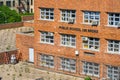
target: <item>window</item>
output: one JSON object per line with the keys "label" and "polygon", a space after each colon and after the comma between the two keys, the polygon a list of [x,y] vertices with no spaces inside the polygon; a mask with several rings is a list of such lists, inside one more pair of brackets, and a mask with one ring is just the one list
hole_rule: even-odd
{"label": "window", "polygon": [[53,44],[54,42],[54,34],[51,32],[41,32],[41,34],[40,38],[41,36],[40,41],[42,43],[48,43]]}
{"label": "window", "polygon": [[76,72],[76,60],[72,59],[65,58],[61,58],[61,70],[63,70],[71,72]]}
{"label": "window", "polygon": [[108,52],[119,53],[120,53],[120,41],[108,40]]}
{"label": "window", "polygon": [[107,69],[107,75],[110,80],[120,80],[120,67],[110,66],[108,64]]}
{"label": "window", "polygon": [[86,49],[98,51],[100,46],[100,44],[98,43],[100,43],[98,38],[94,38],[86,37],[82,37],[83,43],[83,48]]}
{"label": "window", "polygon": [[31,0],[31,5],[33,5],[33,0]]}
{"label": "window", "polygon": [[54,18],[54,10],[53,9],[41,8],[40,11],[40,19],[43,20],[52,20],[53,22]]}
{"label": "window", "polygon": [[41,66],[47,67],[54,68],[54,57],[49,55],[41,54],[40,57]]}
{"label": "window", "polygon": [[1,1],[0,4],[0,6],[3,6],[3,1]]}
{"label": "window", "polygon": [[31,7],[31,13],[33,13],[33,9]]}
{"label": "window", "polygon": [[15,1],[13,1],[13,7],[15,7]]}
{"label": "window", "polygon": [[11,7],[11,1],[6,1],[6,6]]}
{"label": "window", "polygon": [[61,45],[71,47],[75,47],[76,45],[76,39],[75,35],[70,35],[62,34],[61,37]]}
{"label": "window", "polygon": [[93,20],[94,21],[98,21],[99,23],[100,19],[100,13],[99,12],[95,12],[85,11],[84,14],[84,23],[87,24],[91,24]]}
{"label": "window", "polygon": [[98,78],[99,74],[99,64],[95,63],[87,62],[83,61],[83,73],[88,75],[97,76]]}
{"label": "window", "polygon": [[108,25],[115,26],[117,26],[120,21],[120,13],[109,13],[108,16]]}
{"label": "window", "polygon": [[61,21],[64,22],[69,22],[70,18],[71,19],[75,21],[76,15],[76,11],[74,10],[61,10]]}

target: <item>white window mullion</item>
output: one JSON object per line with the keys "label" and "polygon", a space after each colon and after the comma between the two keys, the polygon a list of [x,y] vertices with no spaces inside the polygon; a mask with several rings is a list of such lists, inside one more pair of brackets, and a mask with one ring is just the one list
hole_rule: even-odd
{"label": "white window mullion", "polygon": [[[69,19],[72,18],[75,20],[75,17],[72,17],[73,13],[75,16],[75,12],[72,12],[72,10],[61,10],[61,12],[62,14],[61,13],[62,17],[65,17],[60,19],[62,20],[60,21],[65,22],[69,22]],[[63,13],[65,15],[62,15]]]}
{"label": "white window mullion", "polygon": [[[40,19],[43,20],[49,20],[53,21],[54,20],[54,14],[53,9],[42,8],[41,10],[40,8]],[[51,17],[51,16],[53,16],[52,20]],[[52,12],[53,14],[53,15],[51,14]],[[43,13],[45,14],[42,14]],[[46,14],[47,13],[49,14]],[[42,16],[43,16],[43,17],[42,18]]]}
{"label": "white window mullion", "polygon": [[[85,11],[84,14],[84,20],[83,19],[84,23],[89,24],[91,24],[93,20],[100,21],[100,13],[98,12],[94,12],[90,11],[92,12],[88,11]],[[96,18],[98,15],[98,19]],[[85,18],[86,17],[88,17],[88,19]],[[87,20],[87,23],[86,21]]]}

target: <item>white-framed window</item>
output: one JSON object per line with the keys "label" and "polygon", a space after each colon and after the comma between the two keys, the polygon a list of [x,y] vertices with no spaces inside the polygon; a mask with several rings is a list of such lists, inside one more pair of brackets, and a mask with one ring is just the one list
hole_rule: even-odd
{"label": "white-framed window", "polygon": [[61,22],[70,22],[68,21],[72,19],[74,22],[76,18],[76,11],[74,10],[61,10]]}
{"label": "white-framed window", "polygon": [[54,33],[50,32],[40,32],[40,42],[43,43],[53,44],[54,42]]}
{"label": "white-framed window", "polygon": [[95,38],[87,37],[82,37],[83,45],[83,49],[87,49],[97,51],[99,51],[100,46],[100,42],[99,38]]}
{"label": "white-framed window", "polygon": [[90,62],[83,61],[83,74],[94,76],[99,77],[100,71],[100,69],[99,64]]}
{"label": "white-framed window", "polygon": [[113,66],[107,65],[107,77],[111,80],[120,80],[120,67]]}
{"label": "white-framed window", "polygon": [[62,46],[75,47],[76,45],[76,36],[74,35],[62,34],[61,35],[61,44]]}
{"label": "white-framed window", "polygon": [[119,55],[120,51],[120,41],[114,40],[108,40],[108,52],[114,53],[118,53]]}
{"label": "white-framed window", "polygon": [[108,13],[108,25],[116,27],[120,21],[120,13]]}
{"label": "white-framed window", "polygon": [[54,9],[46,8],[41,8],[40,11],[40,19],[43,20],[49,20],[53,21],[54,19]]}
{"label": "white-framed window", "polygon": [[64,58],[60,58],[61,60],[61,68],[60,66],[61,70],[72,72],[76,72],[76,60],[74,59]]}
{"label": "white-framed window", "polygon": [[41,62],[40,66],[49,67],[50,68],[54,68],[54,57],[50,55],[42,54],[40,54],[40,64]]}
{"label": "white-framed window", "polygon": [[96,12],[88,11],[84,11],[84,23],[86,24],[90,24],[94,21],[97,21],[99,24],[100,20],[100,12]]}

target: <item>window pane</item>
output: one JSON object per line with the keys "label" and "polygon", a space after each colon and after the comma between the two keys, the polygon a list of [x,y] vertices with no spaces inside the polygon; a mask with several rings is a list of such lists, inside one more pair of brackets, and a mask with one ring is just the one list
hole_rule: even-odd
{"label": "window pane", "polygon": [[40,11],[40,15],[41,13],[40,18],[43,20],[54,20],[54,14],[53,9],[51,9],[41,8]]}
{"label": "window pane", "polygon": [[61,36],[61,44],[67,46],[74,47],[76,44],[76,37],[72,35],[68,35],[64,34],[62,35]]}
{"label": "window pane", "polygon": [[41,36],[40,41],[43,43],[54,43],[54,34],[51,32],[41,32]]}
{"label": "window pane", "polygon": [[43,54],[40,55],[40,60],[41,64],[39,65],[46,67],[54,68],[54,57],[52,56],[47,55]]}
{"label": "window pane", "polygon": [[85,11],[84,14],[84,23],[92,23],[93,20],[98,21],[100,20],[100,13],[98,12],[93,12]]}
{"label": "window pane", "polygon": [[61,69],[67,71],[72,72],[76,72],[76,60],[72,59],[65,58],[61,58]]}
{"label": "window pane", "polygon": [[75,22],[76,12],[75,11],[69,10],[61,10],[61,21],[65,22],[69,22],[69,19],[73,19]]}
{"label": "window pane", "polygon": [[120,51],[120,47],[119,49],[120,45],[120,41],[108,40],[108,52],[117,52],[119,55]]}
{"label": "window pane", "polygon": [[108,19],[108,25],[110,25],[117,26],[118,24],[119,21],[120,23],[120,14],[116,13],[109,13],[108,15],[109,19],[108,17],[109,21]]}
{"label": "window pane", "polygon": [[107,74],[108,78],[110,78],[112,80],[116,80],[120,79],[119,72],[120,74],[120,68],[118,67],[107,65]]}
{"label": "window pane", "polygon": [[83,39],[83,48],[86,49],[95,50],[99,50],[99,39],[97,38],[84,37],[82,37]]}
{"label": "window pane", "polygon": [[88,75],[99,76],[99,64],[89,62],[85,62],[84,60],[83,65],[83,73],[87,74]]}

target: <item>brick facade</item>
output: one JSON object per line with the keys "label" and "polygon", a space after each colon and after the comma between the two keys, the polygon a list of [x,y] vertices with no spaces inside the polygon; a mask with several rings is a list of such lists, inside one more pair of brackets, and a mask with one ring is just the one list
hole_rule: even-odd
{"label": "brick facade", "polygon": [[[41,1],[43,0],[35,0],[35,4],[34,23],[34,35],[35,33],[34,40],[34,44],[32,43],[34,47],[34,51],[35,55],[34,63],[36,67],[46,69],[64,73],[82,77],[86,76],[86,74],[83,74],[83,65],[82,61],[90,62],[99,64],[99,76],[97,77],[91,75],[91,77],[97,79],[95,80],[106,78],[107,80],[107,69],[106,65],[117,66],[119,67],[120,65],[120,55],[118,54],[109,54],[107,51],[107,40],[120,40],[120,35],[119,37],[120,31],[118,28],[115,28],[107,25],[108,23],[108,13],[118,13],[120,12],[120,8],[118,6],[120,5],[120,1],[116,0],[82,0],[78,1],[72,0],[47,0]],[[83,24],[83,12],[86,11],[95,11],[100,12],[100,24],[97,26],[93,26],[85,24]],[[82,44],[83,46],[82,39],[83,36],[97,38],[99,38],[100,42],[100,46],[99,51],[95,51],[91,50],[83,49]],[[76,72],[74,73],[72,73],[68,71],[60,70],[60,64],[61,66],[60,59],[61,57],[65,58],[74,59],[76,60]],[[76,19],[75,23],[71,24],[69,24],[65,22],[61,22],[60,20],[61,14],[60,16],[60,11],[61,9],[68,10],[75,10],[76,12]],[[70,47],[61,46],[60,39],[61,41],[61,34],[75,35],[76,37],[76,45],[74,48]],[[40,8],[50,8],[54,9],[54,21],[42,20],[38,19],[40,18]],[[54,33],[54,43],[53,45],[49,44],[40,43],[40,33],[41,31],[52,32]],[[51,55],[54,57],[54,68],[50,68],[41,66],[42,63],[40,61],[40,54]],[[18,47],[22,47],[25,49],[23,50],[19,50],[24,52],[21,54],[25,54],[23,58],[27,59],[28,56],[24,53],[27,53],[26,48],[25,50],[26,47],[22,45],[20,45],[24,43],[24,38],[26,38],[26,35],[23,39],[22,43],[18,44],[17,43]],[[75,54],[76,49],[77,50],[79,54],[77,57]],[[84,53],[87,52],[88,52],[92,54],[92,56]],[[26,42],[26,43],[31,44],[27,42]],[[27,41],[29,41],[28,38]],[[59,27],[62,26],[64,27]],[[17,40],[18,41],[21,39]]]}
{"label": "brick facade", "polygon": [[0,64],[6,64],[10,63],[11,59],[11,55],[13,55],[13,53],[16,57],[17,62],[19,58],[18,54],[17,56],[18,51],[16,50],[12,50],[10,51],[0,52]]}
{"label": "brick facade", "polygon": [[14,22],[16,23],[12,23],[0,24],[0,29],[4,29],[11,28],[22,27],[23,26],[23,22]]}
{"label": "brick facade", "polygon": [[27,16],[22,16],[22,21],[25,21],[34,20],[34,16],[33,15],[29,15]]}
{"label": "brick facade", "polygon": [[24,34],[20,33],[22,34],[16,34],[16,47],[18,48],[18,52],[19,60],[26,61],[28,61],[29,57],[28,59],[29,53],[29,48],[33,48],[33,41],[34,39],[32,35],[28,35]]}

